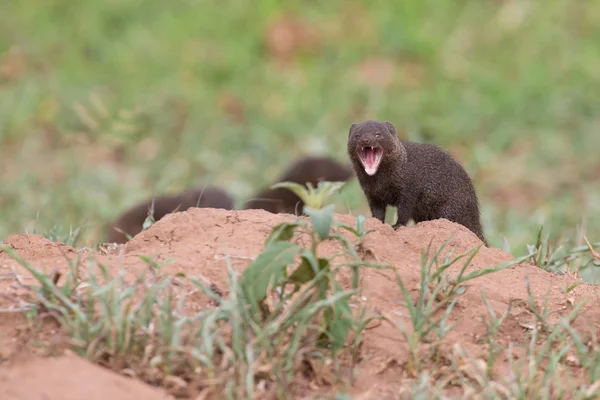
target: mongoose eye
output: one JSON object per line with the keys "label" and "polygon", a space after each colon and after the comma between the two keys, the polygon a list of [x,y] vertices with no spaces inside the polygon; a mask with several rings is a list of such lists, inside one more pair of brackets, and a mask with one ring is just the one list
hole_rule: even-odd
{"label": "mongoose eye", "polygon": [[376,138],[380,138],[381,136],[381,134],[380,133],[376,133],[375,136]]}

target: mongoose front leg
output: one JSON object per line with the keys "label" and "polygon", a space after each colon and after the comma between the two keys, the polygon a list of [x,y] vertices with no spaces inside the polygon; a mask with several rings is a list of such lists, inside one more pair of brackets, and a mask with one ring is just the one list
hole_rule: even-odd
{"label": "mongoose front leg", "polygon": [[379,220],[384,224],[385,220],[386,206],[381,204],[374,201],[368,201],[369,205],[372,216],[373,217]]}
{"label": "mongoose front leg", "polygon": [[393,229],[396,229],[401,226],[405,226],[407,225],[410,218],[410,210],[408,207],[402,206],[398,206],[397,209],[397,220],[396,224],[392,225]]}

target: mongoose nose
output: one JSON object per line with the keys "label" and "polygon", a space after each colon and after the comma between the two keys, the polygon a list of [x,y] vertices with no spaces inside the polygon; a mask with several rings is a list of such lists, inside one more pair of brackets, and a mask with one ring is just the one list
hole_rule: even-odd
{"label": "mongoose nose", "polygon": [[370,141],[369,139],[362,139],[362,144],[364,145],[368,145]]}

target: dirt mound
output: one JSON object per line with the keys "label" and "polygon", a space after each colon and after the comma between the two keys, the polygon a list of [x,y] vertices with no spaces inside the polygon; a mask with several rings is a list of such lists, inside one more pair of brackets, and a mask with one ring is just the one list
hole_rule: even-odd
{"label": "dirt mound", "polygon": [[[195,208],[187,211],[170,214],[125,244],[111,251],[86,253],[113,271],[126,270],[133,277],[149,267],[139,256],[144,254],[159,263],[174,260],[160,267],[162,273],[175,274],[180,272],[198,277],[208,284],[214,284],[227,295],[227,258],[236,271],[242,271],[262,250],[267,237],[275,224],[295,219],[293,215],[273,214],[260,210],[233,211]],[[466,283],[466,291],[459,299],[448,323],[457,323],[444,340],[450,353],[452,344],[458,343],[475,358],[482,358],[485,349],[480,340],[487,331],[482,319],[490,316],[482,298],[482,291],[497,314],[502,314],[511,303],[512,308],[498,335],[500,343],[520,341],[537,321],[528,299],[533,298],[540,306],[547,297],[549,309],[557,311],[553,318],[566,314],[584,298],[591,298],[583,310],[591,318],[598,317],[595,286],[581,284],[567,294],[565,289],[578,279],[569,275],[555,275],[528,264],[522,264],[480,277]],[[390,226],[371,218],[366,221],[366,227],[373,230],[364,239],[364,247],[373,260],[395,266],[407,288],[415,295],[420,278],[421,253],[430,243],[435,250],[452,235],[448,248],[456,256],[481,244],[478,238],[466,228],[446,220],[436,220],[394,230]],[[384,322],[373,327],[364,333],[359,374],[352,390],[358,399],[388,398],[398,391],[406,374],[408,347],[395,326]],[[388,316],[406,315],[406,309],[400,305],[403,299],[392,272],[387,270],[365,269],[361,273],[361,302]],[[38,267],[67,271],[67,260],[75,260],[77,252],[65,245],[53,243],[37,235],[10,236],[4,243]],[[467,273],[511,261],[513,256],[500,250],[482,247],[466,269]],[[3,355],[9,359],[16,350],[15,343],[20,335],[18,318],[11,314],[0,317]],[[17,275],[22,282],[32,283],[29,274],[6,254],[0,253],[0,273]],[[3,307],[8,308],[7,298],[14,299],[23,293],[14,279],[0,280],[0,292],[7,294],[2,301]],[[106,388],[111,385],[99,383],[116,377],[111,374],[103,376],[99,369],[87,369],[83,378],[87,384]],[[324,242],[319,248],[323,255],[330,255],[340,250],[336,243]],[[15,387],[34,381],[25,374],[17,374],[10,380]],[[58,394],[66,387],[57,374],[47,376],[43,382],[55,382]],[[198,297],[197,302],[190,297],[188,307],[198,309],[206,306],[206,299]],[[336,220],[354,226],[356,217],[349,215],[336,215]],[[578,329],[597,329],[587,318],[582,324],[574,324]],[[341,283],[348,288],[351,277],[347,274],[340,274]],[[460,262],[447,271],[455,277],[461,266]],[[121,385],[138,385],[125,379]],[[532,295],[527,295],[527,281]],[[46,363],[67,361],[36,361]]]}
{"label": "dirt mound", "polygon": [[152,388],[145,384],[90,363],[76,356],[65,356],[54,358],[34,359],[19,363],[10,368],[0,369],[0,390],[3,394],[2,398],[8,400],[98,400],[110,398],[112,400],[136,400],[140,399],[157,400],[165,400],[171,398],[159,389]]}
{"label": "dirt mound", "polygon": [[3,244],[18,252],[19,255],[30,262],[34,262],[40,260],[44,261],[45,260],[75,255],[76,251],[71,247],[62,243],[53,242],[38,235],[32,234],[28,234],[24,235],[13,235],[4,240]]}

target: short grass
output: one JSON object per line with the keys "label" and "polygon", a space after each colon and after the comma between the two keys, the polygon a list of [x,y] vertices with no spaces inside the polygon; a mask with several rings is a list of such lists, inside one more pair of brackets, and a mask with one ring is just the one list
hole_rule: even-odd
{"label": "short grass", "polygon": [[[600,162],[595,151],[600,145],[596,105],[600,103],[600,34],[600,3],[563,0],[531,1],[388,1],[244,2],[130,0],[76,3],[64,0],[7,2],[0,20],[0,235],[84,226],[77,244],[86,246],[99,240],[99,227],[129,206],[153,193],[179,190],[198,183],[216,183],[228,187],[240,203],[262,185],[269,185],[290,160],[304,152],[324,152],[346,161],[345,141],[350,123],[367,118],[392,120],[409,139],[434,142],[456,153],[472,175],[481,197],[484,224],[491,246],[502,246],[505,237],[515,254],[523,254],[542,223],[553,240],[568,238],[581,245],[579,229],[596,239],[600,232]],[[350,185],[338,202],[354,212],[366,212],[366,203],[357,185]],[[285,28],[298,40],[286,43]]]}

